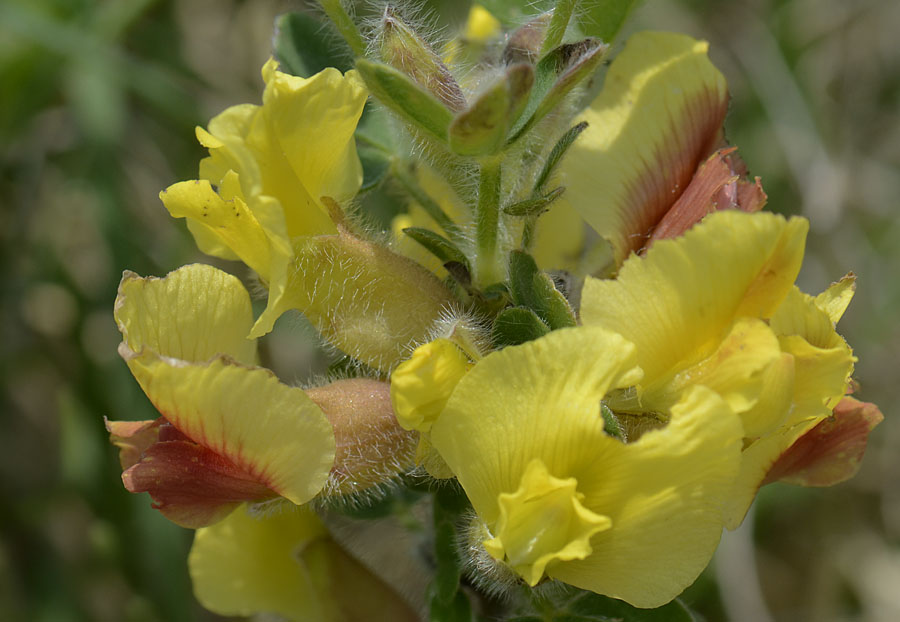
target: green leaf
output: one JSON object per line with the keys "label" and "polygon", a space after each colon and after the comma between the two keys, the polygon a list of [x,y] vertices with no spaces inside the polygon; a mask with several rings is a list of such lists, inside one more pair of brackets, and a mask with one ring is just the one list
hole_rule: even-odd
{"label": "green leaf", "polygon": [[510,108],[510,94],[507,80],[505,75],[484,91],[470,107],[458,115],[449,126],[449,144],[452,151],[460,155],[475,156],[495,153],[502,144],[508,125],[508,112]]}
{"label": "green leaf", "polygon": [[356,62],[356,68],[374,97],[409,124],[446,144],[448,128],[453,119],[452,113],[438,100],[403,73],[386,64],[359,58]]}
{"label": "green leaf", "polygon": [[551,2],[544,0],[482,0],[478,3],[483,6],[505,26],[515,26],[520,24],[540,10],[546,10],[550,8]]}
{"label": "green leaf", "polygon": [[538,338],[550,332],[550,329],[538,315],[530,309],[525,307],[513,307],[504,310],[499,313],[494,322],[492,334],[492,340],[498,347],[521,344]]}
{"label": "green leaf", "polygon": [[560,46],[543,57],[536,66],[535,83],[523,117],[513,130],[509,143],[515,142],[561,103],[564,97],[570,93],[575,87],[590,76],[599,65],[608,47],[596,39],[589,38],[582,41]]}
{"label": "green leaf", "polygon": [[565,297],[557,290],[549,276],[539,270],[533,258],[525,252],[513,250],[510,254],[509,271],[509,281],[513,302],[518,305],[526,307],[534,311],[541,320],[552,329],[556,329],[575,325],[575,316]]}
{"label": "green leaf", "polygon": [[305,78],[311,76],[328,67],[336,67],[343,73],[353,67],[346,56],[335,52],[340,47],[335,45],[335,39],[322,23],[305,13],[294,12],[284,14],[277,18],[275,24],[274,47],[275,55],[282,71]]}
{"label": "green leaf", "polygon": [[588,127],[587,121],[582,121],[571,128],[559,139],[552,149],[538,178],[535,184],[534,191],[537,194],[543,194],[543,189],[558,164],[569,148],[583,131]]}
{"label": "green leaf", "polygon": [[469,265],[467,257],[448,239],[428,229],[416,227],[403,228],[403,232],[422,246],[427,250],[444,262],[454,262],[461,263],[468,271]]}
{"label": "green leaf", "polygon": [[537,216],[548,210],[550,205],[563,194],[566,188],[558,187],[546,195],[514,203],[508,206],[503,209],[504,213],[514,216],[528,217]]}
{"label": "green leaf", "polygon": [[612,42],[626,21],[632,11],[638,4],[638,0],[587,0],[579,3],[579,9],[577,13],[580,25],[585,34],[596,37],[607,43]]}
{"label": "green leaf", "polygon": [[458,484],[449,484],[438,489],[435,494],[433,507],[436,569],[433,584],[433,599],[444,606],[452,604],[458,589],[462,572],[461,561],[457,545],[456,523],[462,513],[470,507],[465,493]]}

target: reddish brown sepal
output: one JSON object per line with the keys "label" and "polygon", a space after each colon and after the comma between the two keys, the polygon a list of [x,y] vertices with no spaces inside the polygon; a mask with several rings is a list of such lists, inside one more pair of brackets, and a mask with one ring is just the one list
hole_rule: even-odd
{"label": "reddish brown sepal", "polygon": [[771,467],[763,484],[779,481],[807,486],[830,486],[851,478],[858,470],[867,445],[868,434],[884,418],[877,406],[871,403],[864,403],[845,396],[834,410],[833,415],[820,423],[797,440]]}
{"label": "reddish brown sepal", "polygon": [[737,147],[720,148],[700,165],[686,189],[662,218],[652,233],[648,246],[655,240],[671,238],[681,235],[709,213],[725,209],[738,209],[748,212],[758,211],[764,206],[767,198],[761,186],[759,177],[752,182],[743,178],[746,173],[746,168],[735,152]]}
{"label": "reddish brown sepal", "polygon": [[105,426],[110,435],[110,442],[120,449],[119,457],[122,469],[126,470],[138,462],[143,452],[158,440],[160,426],[166,422],[165,418],[160,417],[154,420],[136,421],[110,421],[104,417]]}
{"label": "reddish brown sepal", "polygon": [[[274,497],[275,493],[230,461],[214,452],[188,440],[166,440],[155,443],[144,451],[141,460],[123,472],[122,479],[126,489],[133,493],[148,492],[154,502],[153,506],[174,523],[189,528],[197,528],[213,524],[226,516],[242,502],[263,500]],[[166,435],[170,424],[161,425],[160,437]],[[172,427],[172,437],[181,435]]]}

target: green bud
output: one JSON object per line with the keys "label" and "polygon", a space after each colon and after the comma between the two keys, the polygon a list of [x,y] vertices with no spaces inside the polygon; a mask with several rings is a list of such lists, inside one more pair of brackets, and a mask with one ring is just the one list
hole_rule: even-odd
{"label": "green bud", "polygon": [[458,84],[448,69],[437,55],[415,30],[401,20],[394,9],[388,6],[385,10],[382,20],[381,54],[384,61],[406,74],[433,94],[451,110],[457,112],[466,108],[466,100]]}

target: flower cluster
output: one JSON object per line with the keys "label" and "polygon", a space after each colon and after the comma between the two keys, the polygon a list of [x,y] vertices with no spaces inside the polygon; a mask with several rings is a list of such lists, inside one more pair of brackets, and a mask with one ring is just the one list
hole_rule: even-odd
{"label": "flower cluster", "polygon": [[[200,162],[199,179],[176,183],[160,195],[171,216],[184,219],[200,250],[214,257],[244,262],[268,296],[257,319],[242,281],[211,266],[189,264],[160,279],[124,274],[115,307],[123,358],[161,417],[147,422],[107,422],[129,492],[148,492],[166,518],[197,531],[189,563],[198,599],[211,610],[233,616],[267,611],[295,620],[414,619],[509,591],[497,610],[527,615],[530,589],[555,581],[645,608],[665,605],[691,584],[709,561],[723,530],[739,526],[761,485],[777,480],[824,487],[854,475],[880,411],[851,397],[854,353],[835,329],[855,290],[852,273],[813,297],[794,286],[803,257],[808,221],[761,211],[768,198],[723,136],[728,90],[701,41],[673,33],[637,32],[604,70],[608,46],[595,36],[563,43],[566,32],[593,34],[568,1],[506,33],[497,18],[475,5],[461,34],[438,51],[392,7],[385,11],[367,43],[338,1],[321,3],[358,57],[353,70],[308,70],[301,46],[265,63],[262,104],[227,108],[196,135],[210,155]],[[340,371],[304,389],[289,386],[261,365],[257,344],[289,310],[301,312],[343,360]],[[383,228],[366,211],[366,196],[381,192],[393,208]],[[460,573],[467,573],[476,589],[460,590]],[[387,553],[375,540],[394,541]]]}

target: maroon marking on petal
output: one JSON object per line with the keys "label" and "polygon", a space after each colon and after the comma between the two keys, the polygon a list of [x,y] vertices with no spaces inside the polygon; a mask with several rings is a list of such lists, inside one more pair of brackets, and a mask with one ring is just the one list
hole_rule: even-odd
{"label": "maroon marking on petal", "polygon": [[160,431],[160,427],[165,424],[170,426],[164,418],[160,417],[155,420],[135,421],[110,421],[104,418],[106,428],[110,435],[110,442],[120,449],[119,458],[123,470],[127,469],[137,463],[144,451],[157,441]]}
{"label": "maroon marking on petal", "polygon": [[802,436],[774,462],[762,484],[779,481],[807,486],[830,486],[849,479],[858,471],[870,431],[884,418],[877,406],[871,403],[864,403],[846,396],[836,407],[832,416],[824,420]]}
{"label": "maroon marking on petal", "polygon": [[634,209],[624,216],[624,224],[628,237],[630,250],[640,251],[660,222],[687,189],[698,167],[722,141],[721,129],[727,110],[728,98],[720,96],[717,92],[705,90],[698,93],[685,105],[683,118],[678,119],[679,125],[670,128],[671,136],[654,151],[652,163],[644,163],[645,172],[626,189]]}
{"label": "maroon marking on petal", "polygon": [[134,493],[149,492],[154,502],[153,506],[175,523],[188,528],[196,528],[212,524],[223,518],[242,502],[263,500],[277,495],[229,460],[206,448],[189,441],[176,440],[157,443],[145,450],[139,462],[123,472],[122,479],[126,489]]}
{"label": "maroon marking on petal", "polygon": [[662,218],[651,235],[651,243],[656,240],[677,237],[686,231],[708,214],[719,209],[735,208],[737,198],[736,193],[738,177],[733,171],[726,158],[732,148],[717,151],[704,162],[700,166],[686,189]]}

